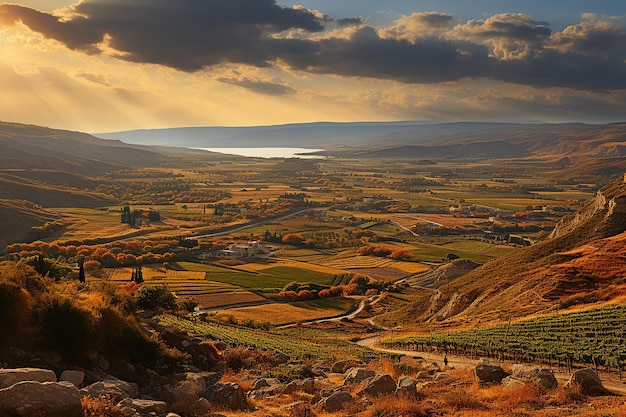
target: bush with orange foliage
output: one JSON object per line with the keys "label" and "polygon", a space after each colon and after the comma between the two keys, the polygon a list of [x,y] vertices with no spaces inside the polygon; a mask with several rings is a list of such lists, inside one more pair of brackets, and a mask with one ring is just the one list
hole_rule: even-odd
{"label": "bush with orange foliage", "polygon": [[369,417],[395,417],[399,416],[406,417],[428,417],[433,415],[432,411],[426,408],[420,400],[416,396],[412,396],[396,394],[382,396],[377,398],[364,416]]}
{"label": "bush with orange foliage", "polygon": [[84,415],[84,417],[127,417],[128,415],[126,411],[116,405],[111,399],[104,396],[97,397],[85,396],[81,398],[81,403]]}
{"label": "bush with orange foliage", "polygon": [[304,240],[303,236],[301,234],[293,233],[289,233],[291,234],[286,234],[282,239],[282,243],[293,245],[301,245]]}

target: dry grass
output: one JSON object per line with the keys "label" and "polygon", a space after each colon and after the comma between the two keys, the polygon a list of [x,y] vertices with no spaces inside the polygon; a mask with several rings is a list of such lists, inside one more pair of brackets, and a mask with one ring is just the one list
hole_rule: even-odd
{"label": "dry grass", "polygon": [[276,325],[312,320],[340,315],[346,312],[338,309],[311,309],[299,307],[288,304],[281,304],[280,303],[267,305],[243,308],[231,309],[218,313],[217,317],[224,316],[234,316],[238,321],[251,320],[270,323]]}
{"label": "dry grass", "polygon": [[[257,294],[249,292],[228,292],[226,293],[205,294],[197,295],[193,295],[193,298],[197,300],[199,303],[200,308],[214,308],[222,306],[245,304],[266,301],[265,298]],[[235,310],[229,310],[229,313]]]}
{"label": "dry grass", "polygon": [[402,271],[413,274],[416,273],[421,273],[430,270],[430,267],[426,265],[420,263],[412,262],[398,261],[393,264],[393,267]]}

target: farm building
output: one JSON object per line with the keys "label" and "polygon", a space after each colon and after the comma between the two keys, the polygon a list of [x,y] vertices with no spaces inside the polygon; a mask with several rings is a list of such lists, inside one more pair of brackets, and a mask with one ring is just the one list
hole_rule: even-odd
{"label": "farm building", "polygon": [[234,243],[228,246],[228,248],[218,252],[217,256],[221,258],[230,259],[241,259],[258,257],[263,258],[271,255],[271,251],[270,247],[261,244],[257,241],[251,241],[244,244],[240,243]]}

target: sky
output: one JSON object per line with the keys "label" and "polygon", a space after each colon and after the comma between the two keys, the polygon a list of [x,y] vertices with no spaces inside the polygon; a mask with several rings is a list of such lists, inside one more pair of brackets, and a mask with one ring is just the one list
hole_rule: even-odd
{"label": "sky", "polygon": [[0,120],[91,132],[188,126],[243,126],[328,121],[382,121],[405,120],[460,121],[527,121],[603,123],[626,120],[626,4],[621,0],[610,1],[550,0],[426,0],[422,1],[376,0],[139,0],[31,0],[0,4]]}

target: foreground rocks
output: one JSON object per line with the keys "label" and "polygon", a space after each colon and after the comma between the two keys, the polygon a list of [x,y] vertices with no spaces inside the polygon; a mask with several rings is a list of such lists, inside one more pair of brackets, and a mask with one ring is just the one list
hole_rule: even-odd
{"label": "foreground rocks", "polygon": [[0,390],[0,415],[8,415],[16,417],[83,417],[80,392],[76,386],[69,382],[65,381],[59,383],[53,382],[21,381]]}
{"label": "foreground rocks", "polygon": [[512,371],[512,375],[503,379],[502,383],[505,388],[512,388],[519,385],[528,384],[534,384],[547,389],[556,389],[558,384],[553,372],[551,369],[526,366],[527,365],[514,364]]}
{"label": "foreground rocks", "polygon": [[503,379],[509,375],[503,368],[497,365],[493,365],[486,363],[482,363],[477,365],[475,369],[475,374],[481,383],[500,383]]}
{"label": "foreground rocks", "polygon": [[582,394],[588,396],[594,396],[615,395],[605,388],[596,372],[590,369],[582,369],[573,373],[566,386],[579,388]]}

